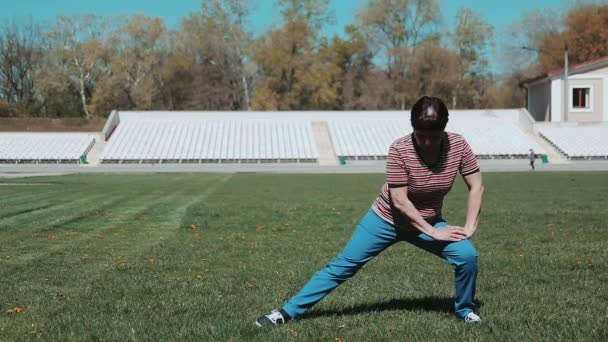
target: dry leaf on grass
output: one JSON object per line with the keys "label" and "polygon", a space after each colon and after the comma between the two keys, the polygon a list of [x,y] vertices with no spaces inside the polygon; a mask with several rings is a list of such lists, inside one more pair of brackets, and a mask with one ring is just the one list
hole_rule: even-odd
{"label": "dry leaf on grass", "polygon": [[6,313],[18,313],[22,312],[23,308],[19,306],[15,306],[15,307],[7,309]]}
{"label": "dry leaf on grass", "polygon": [[288,329],[288,333],[291,335],[296,336],[298,336],[298,332],[296,330],[292,329]]}

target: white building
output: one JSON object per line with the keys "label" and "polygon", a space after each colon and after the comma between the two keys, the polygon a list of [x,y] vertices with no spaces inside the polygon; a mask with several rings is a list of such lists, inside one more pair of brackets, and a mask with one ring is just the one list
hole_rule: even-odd
{"label": "white building", "polygon": [[[540,122],[545,121],[560,123],[568,122],[573,123],[602,122],[608,122],[608,56],[583,63],[569,66],[567,82],[564,81],[564,69],[553,70],[544,75],[522,82],[523,86],[527,88],[527,108],[535,120]],[[564,87],[567,83],[567,101],[564,100]]]}

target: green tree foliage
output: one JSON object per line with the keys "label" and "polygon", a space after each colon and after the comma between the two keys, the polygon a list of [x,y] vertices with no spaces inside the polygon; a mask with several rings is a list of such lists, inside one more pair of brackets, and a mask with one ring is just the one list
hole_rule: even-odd
{"label": "green tree foliage", "polygon": [[77,15],[73,16],[61,16],[57,18],[56,22],[49,30],[48,36],[50,48],[47,52],[47,66],[41,76],[41,80],[45,86],[41,88],[45,102],[53,101],[57,96],[57,92],[62,93],[61,99],[69,101],[75,101],[71,98],[76,97],[80,103],[80,108],[77,112],[81,113],[88,120],[91,116],[89,109],[89,102],[93,94],[100,75],[107,65],[108,51],[106,44],[107,32],[110,23],[109,18],[92,15]]}
{"label": "green tree foliage", "polygon": [[463,108],[479,108],[486,104],[485,91],[490,83],[491,76],[488,70],[488,61],[484,54],[491,44],[493,37],[493,26],[485,22],[481,14],[463,6],[458,12],[456,16],[456,26],[453,38],[455,47],[458,54],[459,75],[453,96],[453,106]]}
{"label": "green tree foliage", "polygon": [[318,33],[324,18],[326,18],[326,7],[328,0],[280,0],[276,3],[282,8],[284,25],[272,31],[258,40],[253,49],[253,59],[257,64],[262,76],[257,83],[252,102],[254,108],[264,110],[291,110],[334,109],[338,98],[339,84],[335,81],[339,72],[338,66],[323,58],[323,53],[317,48],[318,42]]}
{"label": "green tree foliage", "polygon": [[332,84],[331,88],[337,92],[334,97],[332,109],[358,110],[367,109],[369,105],[365,98],[364,93],[365,83],[370,81],[370,70],[372,66],[372,54],[369,49],[366,39],[357,26],[351,24],[345,28],[346,33],[348,36],[345,40],[335,35],[331,41],[323,40],[320,46],[317,56],[318,61],[325,64],[327,71],[331,73],[331,79],[328,81]]}
{"label": "green tree foliage", "polygon": [[125,23],[115,30],[109,40],[110,56],[107,71],[101,75],[92,105],[97,113],[108,113],[112,109],[130,110],[135,109],[147,110],[164,108],[161,93],[162,82],[160,78],[161,67],[167,58],[169,49],[168,31],[162,19],[136,15],[127,19]]}

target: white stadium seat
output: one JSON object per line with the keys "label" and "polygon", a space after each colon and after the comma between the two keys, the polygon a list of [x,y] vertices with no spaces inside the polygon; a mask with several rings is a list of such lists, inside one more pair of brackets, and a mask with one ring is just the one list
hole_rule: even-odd
{"label": "white stadium seat", "polygon": [[[270,162],[316,162],[320,158],[312,128],[314,122],[325,122],[335,155],[349,159],[385,159],[391,142],[412,132],[408,113],[404,111],[326,112],[161,112],[120,112],[120,121],[99,158],[102,163],[127,163],[131,162],[166,163]],[[479,158],[525,158],[531,147],[537,153],[545,153],[532,136],[522,130],[519,125],[520,110],[450,110],[450,119],[446,130],[464,135]]]}
{"label": "white stadium seat", "polygon": [[198,118],[173,118],[169,115],[164,118],[137,118],[122,120],[112,135],[100,157],[101,161],[107,163],[152,162],[246,162],[275,161],[314,162],[319,158],[314,139],[310,120],[218,119]]}
{"label": "white stadium seat", "polygon": [[565,125],[555,124],[539,125],[538,130],[540,135],[567,157],[571,159],[608,159],[608,125],[602,124]]}
{"label": "white stadium seat", "polygon": [[[450,116],[446,131],[462,134],[478,157],[483,158],[507,158],[527,156],[529,149],[533,148],[536,153],[545,153],[544,149],[535,142],[533,138],[527,135],[512,119],[490,116],[483,112],[473,111]],[[408,118],[398,119],[371,119],[360,118],[356,119],[337,119],[327,120],[335,150],[337,155],[352,159],[386,158],[390,144],[395,140],[412,132],[411,124]]]}
{"label": "white stadium seat", "polygon": [[85,157],[95,143],[95,135],[87,133],[55,133],[12,132],[8,133],[0,133],[0,163],[80,163],[82,155]]}

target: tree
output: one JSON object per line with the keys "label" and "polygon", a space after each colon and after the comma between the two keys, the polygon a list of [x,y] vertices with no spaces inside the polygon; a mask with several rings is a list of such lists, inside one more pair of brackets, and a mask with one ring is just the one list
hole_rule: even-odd
{"label": "tree", "polygon": [[[548,9],[529,12],[525,13],[522,20],[512,25],[512,33],[509,37],[511,41],[517,41],[516,45],[512,47],[510,55],[518,56],[516,50],[520,51],[518,60],[527,61],[520,56],[528,56],[528,61],[536,59],[536,64],[531,63],[527,73],[529,77],[555,69],[563,68],[564,62],[564,47],[568,46],[570,63],[579,63],[588,61],[592,59],[608,55],[608,4],[585,2],[581,2],[567,11],[565,16],[560,16],[557,12]],[[520,72],[528,67],[528,63],[522,62],[522,67],[515,71]]]}
{"label": "tree", "polygon": [[58,17],[55,25],[51,28],[49,35],[52,41],[51,45],[52,51],[47,52],[56,55],[56,62],[64,66],[64,75],[78,91],[82,112],[87,120],[92,116],[88,107],[88,101],[92,96],[97,79],[106,63],[107,51],[104,41],[107,37],[107,32],[109,21],[103,17],[92,15],[80,15],[78,16],[62,16]]}
{"label": "tree", "polygon": [[459,56],[459,74],[458,85],[454,87],[453,102],[455,108],[461,101],[461,106],[467,108],[479,108],[483,100],[484,94],[490,75],[488,69],[488,62],[484,54],[490,46],[493,36],[493,26],[485,21],[480,13],[476,12],[469,8],[463,7],[458,12],[456,16],[457,20],[453,39],[456,50]]}
{"label": "tree", "polygon": [[167,65],[167,75],[170,79],[169,84],[173,94],[180,96],[176,92],[185,92],[180,100],[184,106],[203,109],[250,109],[250,95],[253,79],[253,75],[248,50],[251,39],[251,34],[245,30],[245,20],[250,11],[248,1],[231,0],[227,1],[213,0],[203,2],[202,11],[193,13],[183,20],[177,36],[177,42],[175,52],[170,58]]}
{"label": "tree", "polygon": [[417,97],[428,94],[438,97],[445,100],[447,106],[455,91],[459,86],[462,78],[461,57],[458,53],[442,46],[436,41],[430,40],[420,45],[419,52],[416,56],[412,64],[412,69],[410,78],[412,85],[410,89],[411,93]]}
{"label": "tree", "polygon": [[415,98],[409,90],[413,84],[409,80],[411,65],[415,58],[418,45],[423,41],[433,38],[436,34],[435,26],[439,21],[441,14],[438,0],[368,0],[365,7],[359,16],[360,25],[374,51],[378,52],[377,56],[382,62],[387,77],[392,83],[394,97],[391,100],[389,106],[403,109],[407,106],[412,105]]}
{"label": "tree", "polygon": [[572,63],[578,63],[585,62],[595,58],[608,56],[608,4],[602,5],[588,5],[580,7],[569,13],[566,19],[566,27],[565,38],[572,55]]}
{"label": "tree", "polygon": [[283,26],[272,31],[258,40],[253,49],[253,57],[261,73],[261,78],[257,83],[252,102],[253,108],[268,110],[289,110],[330,109],[334,107],[338,96],[337,84],[333,80],[337,71],[335,65],[318,59],[318,32],[327,17],[327,7],[328,0],[278,0],[277,3],[280,7],[285,22]]}
{"label": "tree", "polygon": [[126,23],[114,30],[108,42],[109,46],[108,68],[105,73],[101,75],[93,100],[92,108],[99,112],[109,113],[107,109],[132,109],[147,110],[164,107],[161,94],[162,81],[160,76],[163,64],[169,54],[169,35],[162,18],[154,18],[141,15],[135,15],[126,19]]}
{"label": "tree", "polygon": [[35,75],[40,65],[42,57],[41,38],[41,31],[39,26],[31,20],[22,26],[15,24],[7,24],[2,27],[0,33],[0,99],[4,100],[20,114],[35,114],[39,103],[35,97]]}
{"label": "tree", "polygon": [[316,60],[327,63],[328,68],[327,72],[333,72],[331,81],[334,85],[337,92],[337,97],[333,109],[343,109],[347,110],[360,109],[366,109],[367,105],[363,98],[363,89],[371,70],[372,64],[371,55],[365,38],[356,25],[349,25],[344,29],[348,36],[345,40],[335,35],[330,42],[323,42],[320,47]]}

